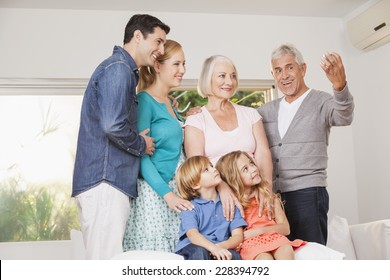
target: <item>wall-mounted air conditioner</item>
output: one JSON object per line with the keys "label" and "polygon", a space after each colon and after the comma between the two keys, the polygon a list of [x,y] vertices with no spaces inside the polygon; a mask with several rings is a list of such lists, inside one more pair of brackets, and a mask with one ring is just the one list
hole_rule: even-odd
{"label": "wall-mounted air conditioner", "polygon": [[353,45],[359,49],[367,51],[378,47],[390,42],[390,0],[383,0],[378,2],[357,16],[353,18],[347,22],[347,31],[350,39]]}

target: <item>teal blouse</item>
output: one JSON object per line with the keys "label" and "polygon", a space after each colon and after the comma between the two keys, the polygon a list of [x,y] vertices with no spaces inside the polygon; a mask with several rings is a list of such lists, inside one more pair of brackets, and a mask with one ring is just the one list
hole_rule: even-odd
{"label": "teal blouse", "polygon": [[147,136],[153,137],[156,146],[153,155],[151,156],[145,154],[141,159],[140,176],[144,178],[147,182],[156,192],[161,197],[171,191],[168,185],[168,183],[174,176],[182,148],[183,140],[183,131],[181,123],[179,121],[183,122],[183,120],[174,109],[177,119],[173,118],[169,113],[165,104],[158,102],[150,95],[145,91],[138,93],[138,128],[140,133],[147,128],[151,129]]}

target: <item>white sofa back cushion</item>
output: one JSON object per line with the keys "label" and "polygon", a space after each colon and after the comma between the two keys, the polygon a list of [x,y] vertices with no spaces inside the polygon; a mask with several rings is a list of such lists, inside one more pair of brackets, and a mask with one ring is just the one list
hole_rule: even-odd
{"label": "white sofa back cushion", "polygon": [[385,220],[381,220],[362,224],[352,225],[349,226],[357,258],[363,260],[369,260],[382,259],[380,260],[390,259],[390,219]]}

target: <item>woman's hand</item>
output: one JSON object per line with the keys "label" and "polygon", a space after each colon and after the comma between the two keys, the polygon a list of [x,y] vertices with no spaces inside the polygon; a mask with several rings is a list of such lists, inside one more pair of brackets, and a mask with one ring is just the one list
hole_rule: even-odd
{"label": "woman's hand", "polygon": [[163,196],[163,198],[167,203],[169,208],[173,210],[178,213],[185,210],[192,210],[194,207],[192,203],[187,200],[184,199],[172,192],[168,192],[167,194]]}
{"label": "woman's hand", "polygon": [[186,117],[200,113],[202,111],[200,106],[196,106],[191,108],[187,111],[186,116]]}
{"label": "woman's hand", "polygon": [[234,217],[235,206],[237,206],[240,212],[242,217],[244,217],[244,211],[242,206],[226,182],[222,181],[218,186],[218,190],[222,204],[224,217],[225,217],[227,221],[232,221]]}
{"label": "woman's hand", "polygon": [[275,218],[274,207],[274,197],[272,194],[272,198],[267,202],[269,203],[265,204],[264,198],[259,189],[259,199],[260,197],[259,206],[259,210],[258,214],[260,218],[261,217],[263,213],[264,207],[266,207],[268,219],[271,220]]}
{"label": "woman's hand", "polygon": [[176,111],[177,109],[178,111],[179,105],[179,103],[176,98],[170,95],[168,95],[168,98],[172,101],[172,105]]}

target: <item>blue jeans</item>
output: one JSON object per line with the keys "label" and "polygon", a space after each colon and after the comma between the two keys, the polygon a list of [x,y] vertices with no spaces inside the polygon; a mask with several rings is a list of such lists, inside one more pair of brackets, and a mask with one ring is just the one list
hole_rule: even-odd
{"label": "blue jeans", "polygon": [[290,225],[291,234],[287,236],[290,240],[301,239],[310,242],[315,242],[326,245],[327,239],[327,215],[329,208],[329,198],[328,193],[325,187],[312,187],[290,192],[281,193],[282,200],[285,201],[285,212]]}
{"label": "blue jeans", "polygon": [[[202,247],[197,245],[191,244],[189,244],[176,253],[183,256],[185,260],[211,260],[214,258],[213,257],[209,251]],[[239,253],[232,249],[229,249],[229,251],[232,255],[232,260],[241,260],[241,257]]]}

